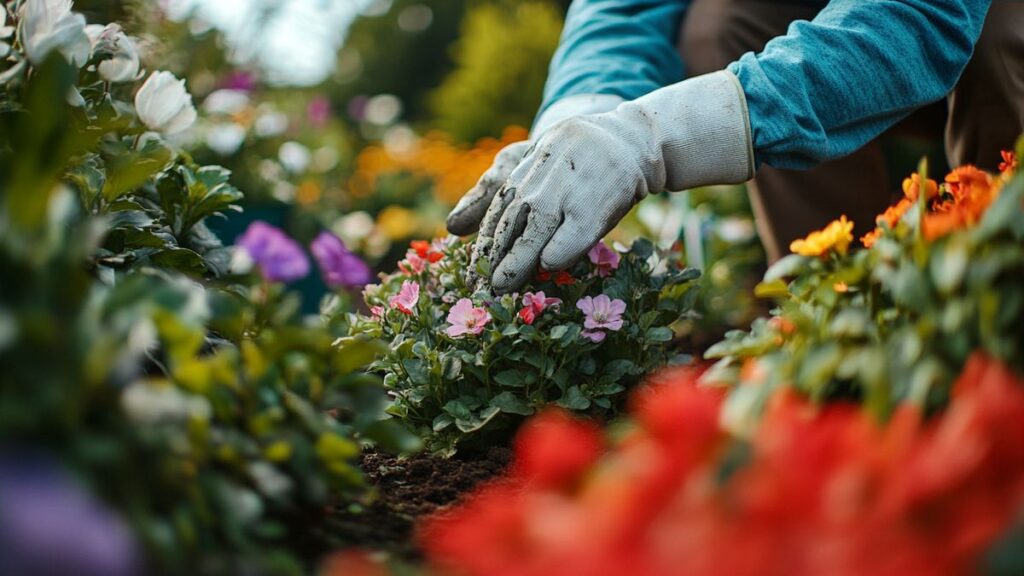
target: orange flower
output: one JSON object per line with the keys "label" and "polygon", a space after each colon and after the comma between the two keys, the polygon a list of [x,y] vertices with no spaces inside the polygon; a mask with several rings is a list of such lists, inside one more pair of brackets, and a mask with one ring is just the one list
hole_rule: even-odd
{"label": "orange flower", "polygon": [[845,293],[849,292],[849,286],[844,282],[838,282],[833,285],[833,289],[838,293]]}
{"label": "orange flower", "polygon": [[1010,151],[1001,151],[1002,161],[998,167],[1001,174],[1011,174],[1016,171],[1018,165],[1018,161],[1014,152]]}
{"label": "orange flower", "polygon": [[794,241],[790,246],[792,252],[805,256],[823,256],[833,250],[838,253],[844,255],[848,252],[848,248],[853,239],[852,232],[854,224],[843,215],[840,219],[832,222],[822,230],[813,232],[805,238]]}
{"label": "orange flower", "polygon": [[[921,178],[919,174],[915,173],[903,181],[902,189],[907,199],[914,201],[918,200],[921,184]],[[926,200],[930,200],[938,195],[938,183],[934,180],[928,178],[926,186]]]}

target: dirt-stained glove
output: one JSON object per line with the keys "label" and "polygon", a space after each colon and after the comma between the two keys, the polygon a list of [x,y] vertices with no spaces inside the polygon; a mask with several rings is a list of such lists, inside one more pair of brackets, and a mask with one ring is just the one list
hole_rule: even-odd
{"label": "dirt-stained glove", "polygon": [[551,105],[537,120],[531,133],[530,140],[511,144],[500,151],[490,167],[471,190],[461,199],[447,218],[448,231],[456,235],[465,236],[476,232],[495,195],[521,161],[534,141],[548,128],[567,118],[610,111],[623,102],[622,98],[614,95],[586,94],[567,97]]}
{"label": "dirt-stained glove", "polygon": [[742,183],[754,176],[754,160],[746,102],[740,82],[731,72],[723,71],[687,80],[658,90],[607,113],[566,119],[545,130],[494,197],[482,222],[473,260],[486,259],[492,272],[491,287],[498,293],[512,291],[527,281],[539,265],[550,271],[569,268],[620,221],[636,203],[651,193],[683,190],[706,185]]}

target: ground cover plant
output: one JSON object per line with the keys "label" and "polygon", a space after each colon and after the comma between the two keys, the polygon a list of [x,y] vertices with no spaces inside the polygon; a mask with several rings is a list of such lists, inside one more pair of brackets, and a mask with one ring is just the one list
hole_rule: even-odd
{"label": "ground cover plant", "polygon": [[[20,573],[133,574],[293,574],[307,572],[320,551],[307,533],[328,503],[350,501],[367,491],[356,462],[363,442],[397,450],[414,448],[417,443],[384,413],[385,397],[379,381],[362,372],[378,346],[369,340],[337,342],[345,327],[298,315],[298,304],[282,285],[312,271],[305,249],[271,226],[256,225],[236,248],[223,246],[206,225],[207,219],[237,208],[242,195],[223,168],[197,165],[167,137],[190,126],[197,114],[185,85],[165,71],[145,71],[136,41],[115,25],[87,27],[68,0],[31,0],[0,3],[0,354],[0,550],[5,568]],[[335,237],[325,234],[310,248],[328,284],[346,288],[366,281],[367,272]]]}
{"label": "ground cover plant", "polygon": [[353,320],[353,333],[390,342],[389,350],[370,367],[381,375],[394,400],[388,410],[418,429],[433,450],[450,453],[459,445],[484,446],[508,436],[516,423],[552,402],[572,411],[607,416],[615,414],[625,390],[650,371],[674,359],[672,324],[687,314],[694,300],[697,271],[679,266],[679,253],[656,250],[648,241],[638,241],[629,248],[596,244],[587,257],[570,270],[555,273],[543,271],[520,293],[497,296],[476,287],[469,277],[472,242],[452,238],[413,244],[399,270],[365,289],[365,300],[372,314]]}

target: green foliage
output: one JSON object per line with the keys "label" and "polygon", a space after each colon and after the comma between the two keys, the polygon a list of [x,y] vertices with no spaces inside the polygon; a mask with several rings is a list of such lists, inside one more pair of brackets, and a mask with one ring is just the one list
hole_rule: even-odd
{"label": "green foliage", "polygon": [[845,255],[830,252],[821,257],[790,255],[771,267],[757,292],[780,303],[770,320],[757,320],[749,332],[734,332],[708,352],[708,357],[722,359],[705,379],[737,386],[725,410],[747,423],[773,388],[789,384],[817,401],[844,400],[860,402],[882,419],[900,403],[911,402],[930,411],[942,409],[949,400],[951,383],[973,351],[982,350],[1020,370],[1024,370],[1024,291],[1020,280],[1024,277],[1024,174],[1012,179],[1005,173],[1001,190],[978,224],[930,240],[922,234],[922,203],[916,204],[870,248]]}
{"label": "green foliage", "polygon": [[[43,66],[32,67],[18,53],[0,66],[0,363],[0,435],[6,447],[51,453],[129,520],[147,553],[152,573],[229,574],[296,574],[305,570],[296,550],[316,550],[308,532],[327,503],[361,496],[366,491],[356,460],[362,443],[375,442],[391,450],[414,450],[418,442],[389,418],[380,381],[362,372],[381,346],[370,339],[336,340],[346,332],[344,325],[298,316],[298,304],[279,287],[229,272],[230,251],[207,229],[206,220],[237,208],[243,194],[229,183],[229,172],[217,166],[199,166],[159,135],[144,132],[131,101],[136,83],[109,86],[96,76],[97,54],[82,71],[70,66],[55,52]],[[82,98],[76,107],[66,102],[75,90]]]}
{"label": "green foliage", "polygon": [[467,13],[461,36],[453,51],[457,67],[431,96],[432,109],[436,116],[436,125],[463,142],[471,142],[485,136],[496,137],[509,125],[530,126],[540,105],[549,62],[558,43],[563,20],[558,7],[548,1],[532,0],[525,2],[476,5]]}
{"label": "green foliage", "polygon": [[[697,294],[692,281],[698,277],[696,270],[680,268],[678,253],[656,252],[649,242],[637,241],[613,271],[603,278],[589,259],[576,265],[569,273],[536,280],[523,295],[494,296],[473,290],[466,281],[472,245],[453,239],[435,244],[433,255],[440,260],[418,272],[415,252],[400,266],[408,272],[385,277],[383,284],[366,289],[367,305],[378,307],[376,316],[353,320],[353,334],[391,341],[390,350],[371,366],[382,375],[394,398],[389,410],[420,432],[431,449],[451,454],[458,447],[478,447],[508,439],[518,422],[549,404],[597,416],[615,415],[627,390],[649,372],[672,361],[674,333],[669,327],[690,309]],[[619,330],[607,330],[603,342],[587,338],[584,314],[576,305],[582,298],[602,295],[624,302],[623,324]],[[450,335],[452,306],[464,298],[485,310],[490,319],[478,335]],[[408,314],[395,307],[392,299],[413,282],[422,288],[416,305]],[[526,297],[557,298],[531,319],[526,317]]]}

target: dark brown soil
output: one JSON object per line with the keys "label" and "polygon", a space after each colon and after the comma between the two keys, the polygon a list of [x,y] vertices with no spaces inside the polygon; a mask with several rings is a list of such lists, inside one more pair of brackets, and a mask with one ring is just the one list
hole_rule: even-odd
{"label": "dark brown soil", "polygon": [[415,526],[418,520],[444,507],[458,502],[461,497],[483,482],[493,478],[505,471],[511,460],[511,451],[507,448],[491,448],[486,454],[464,456],[460,455],[450,459],[424,454],[401,459],[387,454],[368,452],[362,456],[361,467],[377,492],[377,498],[361,509],[333,508],[326,527],[333,542],[340,546],[386,551],[403,560],[418,560],[421,555],[413,540]]}

